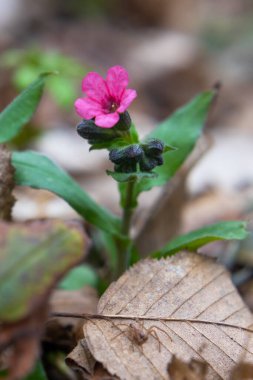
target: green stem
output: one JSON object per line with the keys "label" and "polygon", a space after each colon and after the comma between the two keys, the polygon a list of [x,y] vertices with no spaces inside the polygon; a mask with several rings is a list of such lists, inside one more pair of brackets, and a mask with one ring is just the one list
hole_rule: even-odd
{"label": "green stem", "polygon": [[122,219],[121,232],[123,236],[123,239],[118,240],[118,259],[117,278],[128,268],[129,264],[129,254],[131,245],[130,234],[131,221],[134,209],[132,206],[132,202],[134,193],[134,188],[136,181],[129,181],[127,185],[126,193],[126,197],[125,204],[123,210],[123,215]]}
{"label": "green stem", "polygon": [[126,193],[126,197],[125,204],[123,211],[122,225],[121,230],[122,234],[128,237],[129,237],[129,233],[130,229],[132,215],[134,210],[132,206],[132,201],[134,190],[135,182],[137,181],[129,181],[127,185]]}

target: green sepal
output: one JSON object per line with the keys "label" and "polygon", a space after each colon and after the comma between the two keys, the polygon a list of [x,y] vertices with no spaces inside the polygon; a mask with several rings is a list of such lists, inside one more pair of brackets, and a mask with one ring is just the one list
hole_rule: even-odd
{"label": "green sepal", "polygon": [[122,173],[106,170],[107,174],[109,175],[118,182],[121,183],[123,182],[136,181],[140,180],[144,178],[152,178],[156,176],[157,176],[157,174],[153,172],[138,172],[126,173]]}
{"label": "green sepal", "polygon": [[165,143],[163,153],[168,153],[166,152],[174,151],[178,150],[178,148],[174,146],[166,144]]}

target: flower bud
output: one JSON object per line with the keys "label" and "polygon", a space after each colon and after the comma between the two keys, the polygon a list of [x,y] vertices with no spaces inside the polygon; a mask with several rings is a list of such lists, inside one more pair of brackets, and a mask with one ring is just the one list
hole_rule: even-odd
{"label": "flower bud", "polygon": [[162,155],[164,149],[164,145],[162,141],[158,139],[151,139],[145,143],[141,145],[143,149],[143,154],[140,161],[139,162],[140,166],[140,170],[145,172],[146,171],[148,172],[153,170],[155,167],[163,164],[163,160]]}
{"label": "flower bud", "polygon": [[157,162],[157,166],[159,166],[163,165],[164,162],[163,159],[162,155],[158,155],[155,159]]}
{"label": "flower bud", "polygon": [[134,144],[123,148],[113,149],[112,149],[109,154],[109,158],[115,165],[115,171],[118,172],[123,172],[127,173],[132,172],[136,172],[137,168],[137,164],[140,160],[143,154],[143,150],[139,144]]}
{"label": "flower bud", "polygon": [[151,158],[146,156],[143,156],[142,160],[140,162],[140,170],[146,172],[152,171],[156,166],[160,165],[159,161],[155,158]]}
{"label": "flower bud", "polygon": [[131,126],[132,123],[131,118],[128,112],[129,111],[125,111],[125,112],[120,114],[120,118],[118,123],[116,124],[114,128],[117,128],[119,130],[128,130]]}
{"label": "flower bud", "polygon": [[163,160],[162,156],[160,156],[156,158],[152,158],[147,156],[143,156],[142,160],[140,162],[140,170],[143,171],[148,171],[148,172],[154,169],[154,168],[163,164]]}
{"label": "flower bud", "polygon": [[115,138],[116,137],[112,129],[108,129],[102,128],[96,126],[94,120],[84,120],[79,124],[77,126],[77,132],[82,138],[87,139],[90,144],[93,144],[98,142],[102,142],[109,141]]}
{"label": "flower bud", "polygon": [[164,148],[164,144],[161,140],[157,139],[151,139],[145,144],[143,144],[143,148],[145,152],[148,156],[154,157],[158,156],[162,153],[163,153]]}
{"label": "flower bud", "polygon": [[140,145],[138,144],[134,144],[123,148],[113,149],[111,150],[109,154],[109,158],[113,163],[118,164],[128,163],[130,161],[137,163],[140,159],[143,153],[143,151]]}

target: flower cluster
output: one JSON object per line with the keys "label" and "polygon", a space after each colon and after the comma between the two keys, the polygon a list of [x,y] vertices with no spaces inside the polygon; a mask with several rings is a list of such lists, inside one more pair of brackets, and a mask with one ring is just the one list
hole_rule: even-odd
{"label": "flower cluster", "polygon": [[80,136],[87,139],[92,149],[108,148],[109,152],[109,158],[115,165],[115,172],[121,173],[148,172],[152,171],[155,167],[163,164],[162,154],[164,151],[164,145],[159,139],[152,139],[144,143],[139,143],[137,137],[137,142],[131,144],[132,139],[130,130],[131,126],[131,119],[127,109],[137,95],[135,90],[127,88],[129,80],[127,71],[122,66],[114,66],[108,70],[106,79],[104,79],[98,74],[94,72],[89,73],[83,80],[82,85],[83,91],[87,93],[87,97],[77,99],[75,103],[76,112],[84,119],[77,127],[77,131]]}
{"label": "flower cluster", "polygon": [[106,79],[103,79],[97,72],[91,72],[82,80],[82,91],[88,95],[86,97],[77,99],[75,103],[75,108],[78,115],[84,119],[89,120],[94,118],[95,124],[96,126],[104,128],[112,128],[120,121],[120,114],[124,113],[137,95],[136,91],[132,89],[127,89],[129,81],[127,70],[120,66],[114,66],[108,70]]}
{"label": "flower cluster", "polygon": [[128,173],[135,172],[139,169],[142,172],[148,172],[152,171],[155,167],[163,164],[162,154],[164,150],[164,144],[160,140],[156,139],[150,139],[147,143],[133,144],[123,148],[113,149],[110,152],[109,157],[111,161],[115,164],[115,171]]}

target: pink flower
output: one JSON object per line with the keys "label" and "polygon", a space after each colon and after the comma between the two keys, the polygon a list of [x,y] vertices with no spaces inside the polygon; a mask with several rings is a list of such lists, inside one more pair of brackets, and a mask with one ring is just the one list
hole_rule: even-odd
{"label": "pink flower", "polygon": [[78,115],[85,119],[90,119],[95,118],[95,124],[100,127],[107,128],[111,128],[118,122],[120,117],[119,114],[124,112],[128,108],[132,101],[136,98],[137,94],[135,90],[127,88],[129,80],[127,71],[122,66],[113,66],[108,70],[106,79],[104,80],[97,72],[91,72],[82,80],[82,89],[88,96],[84,98],[80,98],[75,101],[75,108]]}

